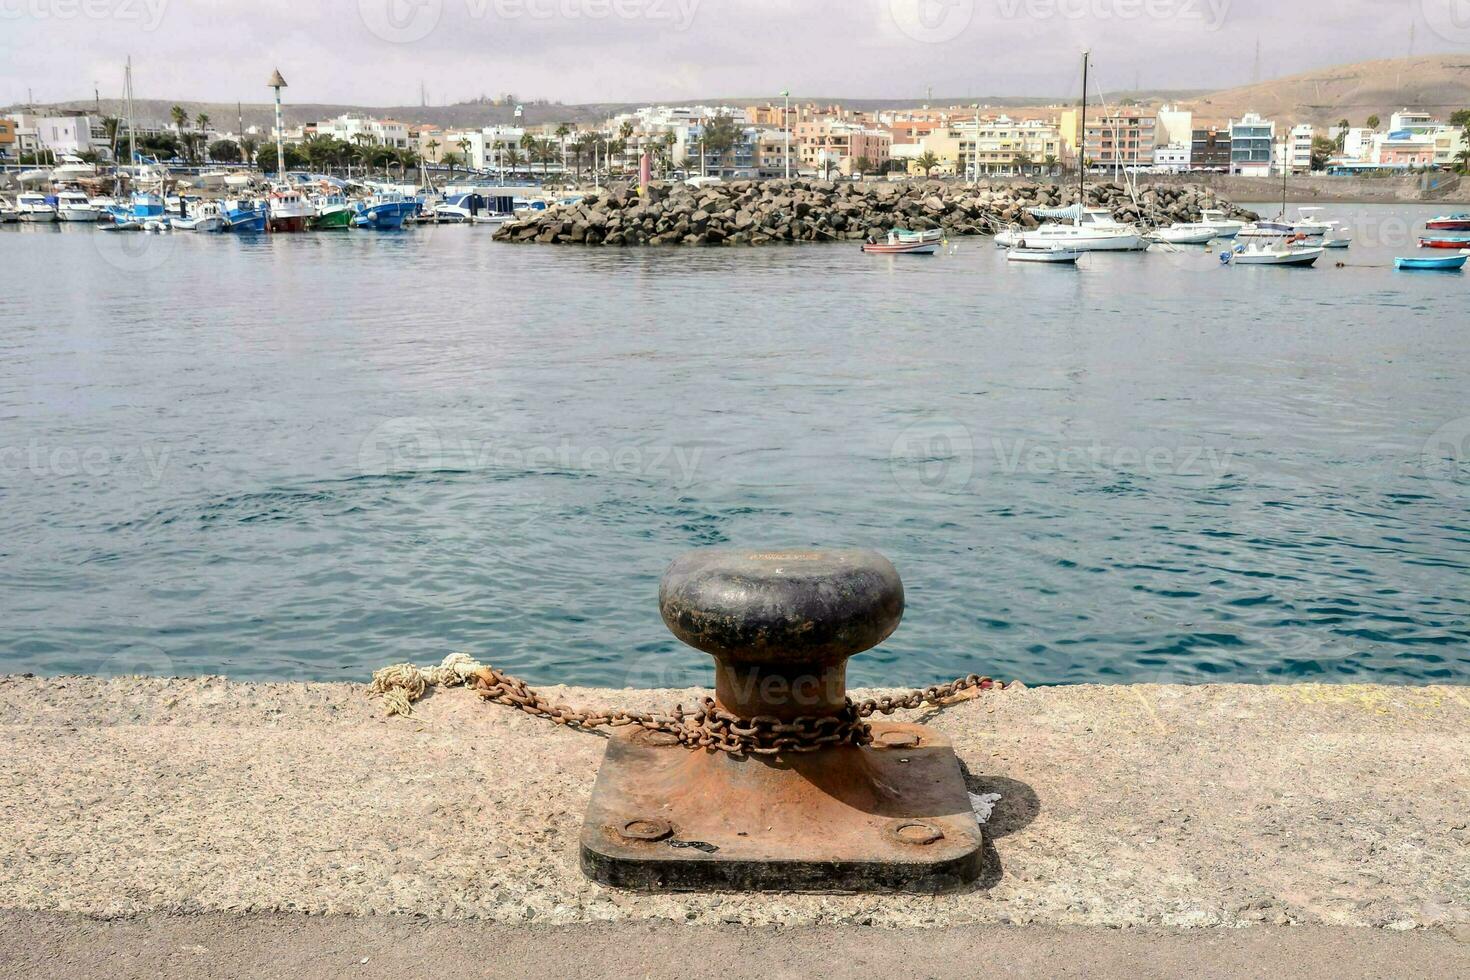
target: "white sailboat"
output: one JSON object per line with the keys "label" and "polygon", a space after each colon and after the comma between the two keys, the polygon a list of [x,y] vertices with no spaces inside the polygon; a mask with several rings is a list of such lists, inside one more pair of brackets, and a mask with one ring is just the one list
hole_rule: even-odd
{"label": "white sailboat", "polygon": [[[1054,219],[1035,229],[1022,229],[1014,227],[995,236],[996,244],[1006,247],[1032,247],[1047,248],[1056,244],[1079,251],[1140,251],[1148,248],[1149,242],[1135,225],[1116,221],[1109,210],[1085,207],[1086,166],[1078,165],[1078,203],[1066,208],[1055,209],[1033,208],[1030,213],[1039,217]],[[1090,52],[1083,52],[1080,132],[1085,146],[1088,76]],[[1060,223],[1069,218],[1070,224]]]}

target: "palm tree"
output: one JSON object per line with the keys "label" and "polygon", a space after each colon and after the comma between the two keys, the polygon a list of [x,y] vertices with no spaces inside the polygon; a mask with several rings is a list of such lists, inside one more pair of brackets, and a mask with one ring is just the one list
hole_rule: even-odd
{"label": "palm tree", "polygon": [[102,123],[108,144],[113,153],[113,157],[116,158],[117,139],[121,124],[121,120],[115,116],[106,116],[102,118]]}
{"label": "palm tree", "polygon": [[1380,123],[1380,118],[1375,114],[1368,117],[1366,121],[1366,124],[1369,129],[1376,130]]}
{"label": "palm tree", "polygon": [[1345,143],[1350,125],[1348,118],[1341,118],[1338,123],[1339,133],[1336,142],[1337,151],[1342,152],[1345,148]]}
{"label": "palm tree", "polygon": [[444,154],[440,162],[447,165],[449,169],[449,178],[452,182],[454,175],[455,166],[462,160],[460,156],[457,152],[451,151]]}
{"label": "palm tree", "polygon": [[428,152],[427,156],[437,163],[439,154],[437,152],[441,145],[436,139],[431,138],[425,146]]}
{"label": "palm tree", "polygon": [[513,176],[521,160],[521,156],[515,146],[511,145],[506,148],[503,155],[504,164]]}
{"label": "palm tree", "polygon": [[873,169],[873,162],[865,155],[857,158],[853,165],[855,171],[859,177],[865,176],[867,172]]}
{"label": "palm tree", "polygon": [[254,136],[243,135],[238,142],[244,161],[248,167],[253,166],[259,146],[259,140]]}
{"label": "palm tree", "polygon": [[470,159],[469,152],[472,142],[466,137],[462,137],[455,143],[459,148],[467,170],[469,169],[469,161]]}
{"label": "palm tree", "polygon": [[1053,154],[1047,154],[1044,159],[1044,164],[1048,173],[1055,174],[1059,161],[1057,156]]}
{"label": "palm tree", "polygon": [[170,116],[176,128],[181,132],[188,119],[188,115],[181,105],[175,104],[170,108]]}
{"label": "palm tree", "polygon": [[207,113],[201,112],[196,115],[195,119],[196,127],[202,131],[206,130],[211,121],[210,117]]}
{"label": "palm tree", "polygon": [[1023,151],[1015,153],[1011,162],[1013,167],[1017,173],[1024,175],[1026,168],[1030,167],[1032,163],[1031,156],[1027,153]]}
{"label": "palm tree", "polygon": [[[567,155],[567,141],[568,137],[572,131],[568,124],[562,123],[556,128],[555,135],[560,143],[561,155],[564,171]],[[562,178],[565,179],[565,173]]]}
{"label": "palm tree", "polygon": [[927,150],[913,161],[924,172],[924,176],[928,178],[933,170],[939,166],[941,161],[932,151]]}

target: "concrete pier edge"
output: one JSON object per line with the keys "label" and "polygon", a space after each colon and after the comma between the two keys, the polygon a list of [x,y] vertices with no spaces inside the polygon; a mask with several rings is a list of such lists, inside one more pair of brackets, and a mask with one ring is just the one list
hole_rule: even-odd
{"label": "concrete pier edge", "polygon": [[[1001,795],[990,821],[992,867],[979,888],[937,897],[629,893],[592,884],[577,869],[577,831],[605,742],[449,690],[432,694],[409,719],[388,719],[356,684],[243,684],[219,678],[182,679],[0,676],[0,919],[6,936],[52,934],[55,956],[82,955],[64,937],[155,929],[183,938],[199,923],[230,921],[232,936],[332,927],[356,935],[359,921],[433,923],[489,936],[632,927],[739,944],[776,930],[807,929],[974,937],[1041,948],[1069,931],[1222,937],[1241,926],[1306,944],[1326,935],[1403,964],[1400,941],[1421,940],[1444,964],[1463,964],[1470,933],[1470,690],[1451,686],[1089,686],[1024,689],[992,694],[946,709],[898,716],[936,726],[954,741],[973,793]],[[551,689],[567,703],[647,708],[694,700],[699,692]],[[5,940],[0,961],[30,962],[22,939]]]}

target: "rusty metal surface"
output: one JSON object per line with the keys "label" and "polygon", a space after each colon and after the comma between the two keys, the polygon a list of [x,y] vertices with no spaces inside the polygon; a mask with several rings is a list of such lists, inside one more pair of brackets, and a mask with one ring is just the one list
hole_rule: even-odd
{"label": "rusty metal surface", "polygon": [[586,815],[581,840],[581,866],[590,877],[610,885],[649,890],[945,891],[973,882],[983,870],[983,837],[973,813],[958,762],[948,741],[931,729],[914,725],[877,723],[872,745],[831,748],[805,755],[758,757],[689,750],[651,732],[622,732],[610,741]]}

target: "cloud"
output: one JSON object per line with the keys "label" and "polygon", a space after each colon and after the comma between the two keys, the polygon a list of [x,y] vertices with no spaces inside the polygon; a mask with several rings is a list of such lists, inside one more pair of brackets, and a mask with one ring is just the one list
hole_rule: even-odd
{"label": "cloud", "polygon": [[[375,104],[416,104],[422,81],[436,103],[505,92],[572,102],[663,100],[763,95],[785,88],[815,96],[921,98],[931,85],[938,97],[1021,94],[1062,97],[1076,93],[1078,52],[1090,46],[1104,88],[1213,88],[1250,81],[1259,40],[1264,74],[1284,74],[1329,64],[1407,54],[1409,25],[1422,17],[1419,0],[743,0],[333,0],[321,3],[255,0],[0,0],[0,100],[22,102],[31,88],[41,101],[87,97],[95,80],[106,96],[118,94],[124,57],[132,53],[139,96],[214,101],[264,101],[268,73],[278,65],[289,80],[288,101]],[[1418,54],[1455,47],[1422,22],[1416,34]],[[100,16],[62,15],[83,7]],[[153,9],[158,17],[125,16]]]}

